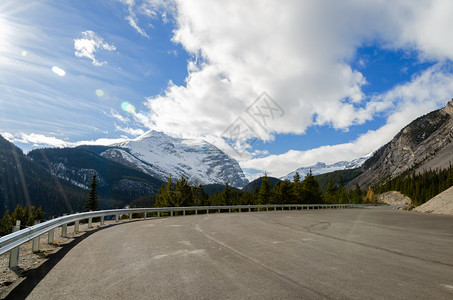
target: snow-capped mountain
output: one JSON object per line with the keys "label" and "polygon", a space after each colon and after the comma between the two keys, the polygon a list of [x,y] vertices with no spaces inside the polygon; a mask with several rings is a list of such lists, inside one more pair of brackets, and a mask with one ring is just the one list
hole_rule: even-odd
{"label": "snow-capped mountain", "polygon": [[227,182],[232,186],[239,187],[245,186],[248,182],[244,175],[242,170],[236,160],[230,157],[222,151],[204,140],[186,139],[170,137],[162,132],[150,131],[133,140],[125,142],[109,148],[101,154],[104,157],[134,168],[144,172],[162,180],[166,180],[171,173],[174,179],[179,179],[182,175],[192,184],[205,184],[218,183],[223,184]]}
{"label": "snow-capped mountain", "polygon": [[361,167],[362,165],[374,152],[373,152],[368,155],[351,161],[340,161],[333,164],[328,165],[322,162],[319,162],[314,165],[306,167],[302,167],[280,178],[281,180],[287,179],[292,180],[297,171],[303,180],[303,177],[311,170],[313,175],[317,175],[331,172],[339,170],[353,169]]}

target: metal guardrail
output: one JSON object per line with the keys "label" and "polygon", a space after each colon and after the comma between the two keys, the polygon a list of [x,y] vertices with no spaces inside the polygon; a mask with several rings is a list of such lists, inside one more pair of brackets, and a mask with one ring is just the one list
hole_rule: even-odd
{"label": "metal guardrail", "polygon": [[[277,204],[273,205],[245,205],[223,206],[203,206],[181,207],[147,208],[118,209],[87,212],[66,215],[23,229],[4,236],[0,238],[0,255],[12,250],[29,241],[35,239],[44,234],[49,232],[58,227],[64,227],[62,234],[66,235],[66,226],[71,223],[75,223],[78,232],[78,225],[81,220],[89,220],[89,227],[91,227],[91,222],[93,218],[101,217],[101,226],[104,222],[104,217],[109,216],[116,216],[116,222],[120,215],[129,214],[130,218],[133,214],[140,213],[144,213],[146,218],[146,213],[157,213],[157,217],[160,217],[160,213],[165,212],[169,212],[172,217],[174,212],[181,212],[185,215],[187,211],[194,211],[196,215],[200,211],[205,211],[209,214],[210,211],[218,211],[216,212],[237,210],[241,211],[245,210],[250,211],[255,210],[259,211],[262,210],[293,209],[315,209],[338,208],[346,208],[361,207],[364,205],[348,204],[284,204],[282,205]],[[39,238],[36,246],[39,252]],[[17,267],[17,262],[14,263]]]}

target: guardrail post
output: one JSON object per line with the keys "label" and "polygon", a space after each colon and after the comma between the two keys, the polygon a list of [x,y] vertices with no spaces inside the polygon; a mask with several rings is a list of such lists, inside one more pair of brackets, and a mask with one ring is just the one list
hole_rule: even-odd
{"label": "guardrail post", "polygon": [[67,224],[63,224],[62,227],[61,237],[66,238],[67,236]]}
{"label": "guardrail post", "polygon": [[[67,224],[63,224],[62,227],[61,237],[66,238],[67,236]],[[68,214],[63,214],[63,216],[65,216]]]}
{"label": "guardrail post", "polygon": [[104,224],[104,216],[101,216],[101,218],[100,225],[103,226]]}
{"label": "guardrail post", "polygon": [[231,208],[229,208],[229,213],[231,213]]}
{"label": "guardrail post", "polygon": [[[35,252],[33,253],[39,252],[40,238],[40,236],[38,236],[34,238],[32,244],[32,252]],[[39,220],[35,220],[34,223],[34,225],[36,225],[40,223],[40,221]]]}
{"label": "guardrail post", "polygon": [[147,212],[144,212],[144,219],[148,218],[147,217]]}
{"label": "guardrail post", "polygon": [[206,211],[206,214],[209,214],[209,207]]}
{"label": "guardrail post", "polygon": [[195,215],[197,215],[198,214],[198,210],[195,210]]}
{"label": "guardrail post", "polygon": [[[10,254],[9,267],[12,269],[18,266],[19,254],[19,247],[16,247],[10,251]],[[20,230],[20,220],[18,220],[17,222],[16,220],[16,225],[12,227],[12,232],[15,232]]]}
{"label": "guardrail post", "polygon": [[249,212],[251,212],[251,208],[249,206],[248,211]]}
{"label": "guardrail post", "polygon": [[53,229],[49,231],[48,234],[48,244],[53,244],[54,240],[54,229]]}
{"label": "guardrail post", "polygon": [[157,212],[157,218],[161,217],[160,216],[160,212]]}
{"label": "guardrail post", "polygon": [[117,213],[115,216],[115,222],[118,223],[119,221],[119,216]]}
{"label": "guardrail post", "polygon": [[184,217],[186,215],[186,211],[184,209],[183,213]]}
{"label": "guardrail post", "polygon": [[92,219],[91,216],[88,220],[88,228],[92,228]]}
{"label": "guardrail post", "polygon": [[129,213],[129,220],[132,220],[132,213]]}
{"label": "guardrail post", "polygon": [[75,223],[74,228],[74,232],[79,232],[80,221],[78,220],[76,220]]}

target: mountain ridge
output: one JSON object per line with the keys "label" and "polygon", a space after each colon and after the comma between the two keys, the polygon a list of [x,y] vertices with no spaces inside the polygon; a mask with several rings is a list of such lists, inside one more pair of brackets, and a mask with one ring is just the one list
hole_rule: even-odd
{"label": "mountain ridge", "polygon": [[99,155],[146,173],[159,179],[165,181],[171,173],[176,180],[183,175],[191,184],[197,185],[200,184],[223,184],[227,182],[232,186],[237,187],[245,186],[248,182],[242,170],[236,160],[235,160],[213,145],[203,140],[177,138],[169,136],[162,132],[148,131],[147,133],[133,140],[113,145]]}
{"label": "mountain ridge", "polygon": [[410,123],[394,136],[394,138],[375,152],[369,159],[365,161],[361,167],[362,174],[361,174],[350,182],[347,187],[351,188],[357,182],[363,189],[370,185],[374,185],[396,177],[406,172],[413,171],[419,172],[431,168],[445,168],[453,159],[453,99],[442,108],[428,113],[416,119]]}

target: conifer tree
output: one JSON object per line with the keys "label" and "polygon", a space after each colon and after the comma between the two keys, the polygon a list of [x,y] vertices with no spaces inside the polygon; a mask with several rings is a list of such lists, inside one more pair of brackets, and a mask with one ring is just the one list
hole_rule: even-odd
{"label": "conifer tree", "polygon": [[252,196],[252,203],[249,204],[254,205],[255,205],[259,203],[259,194],[260,190],[258,186],[255,186]]}
{"label": "conifer tree", "polygon": [[274,204],[284,204],[288,203],[292,204],[296,204],[295,198],[292,193],[292,187],[293,183],[292,183],[287,179],[284,180],[279,182],[274,186],[274,187],[271,198],[271,203]]}
{"label": "conifer tree", "polygon": [[10,215],[8,210],[6,210],[1,220],[0,221],[0,236],[3,236],[8,234],[12,232],[13,223]]}
{"label": "conifer tree", "polygon": [[176,183],[175,190],[175,197],[173,197],[173,202],[170,202],[170,205],[175,207],[186,206],[192,206],[193,204],[193,200],[192,189],[187,180],[182,176],[181,177]]}
{"label": "conifer tree", "polygon": [[356,204],[362,203],[362,191],[358,183],[355,183],[355,188],[352,193],[352,202]]}
{"label": "conifer tree", "polygon": [[98,203],[97,186],[96,173],[94,173],[91,181],[89,195],[88,195],[85,207],[86,212],[87,211],[94,211],[98,210]]}
{"label": "conifer tree", "polygon": [[324,196],[324,201],[327,203],[337,203],[338,201],[336,195],[336,187],[333,183],[332,177],[330,177],[329,180],[328,184],[326,188],[326,192]]}
{"label": "conifer tree", "polygon": [[202,185],[201,184],[197,187],[198,186],[194,186],[192,190],[193,198],[193,205],[198,206],[210,206],[209,197],[205,192]]}
{"label": "conifer tree", "polygon": [[229,187],[228,183],[226,183],[225,186],[224,190],[222,194],[222,205],[232,205],[232,193],[230,188]]}
{"label": "conifer tree", "polygon": [[266,173],[262,180],[261,187],[259,193],[259,204],[268,204],[270,203],[271,191],[272,188],[269,180],[267,176],[267,174]]}
{"label": "conifer tree", "polygon": [[300,181],[301,178],[298,172],[297,171],[293,177],[293,182],[297,184],[301,182]]}
{"label": "conifer tree", "polygon": [[159,190],[158,194],[156,198],[156,202],[155,206],[158,207],[167,207],[171,206],[171,203],[173,203],[173,198],[175,197],[174,192],[174,188],[172,180],[172,174],[169,174],[169,176],[167,180],[167,183],[162,185],[159,189]]}
{"label": "conifer tree", "polygon": [[320,188],[318,183],[312,174],[311,169],[310,170],[310,171],[302,182],[301,185],[302,203],[322,203],[322,192]]}

